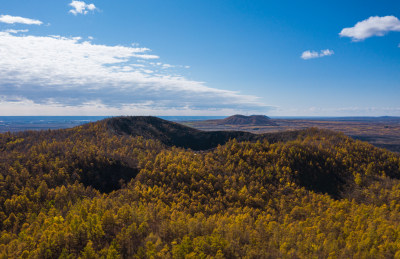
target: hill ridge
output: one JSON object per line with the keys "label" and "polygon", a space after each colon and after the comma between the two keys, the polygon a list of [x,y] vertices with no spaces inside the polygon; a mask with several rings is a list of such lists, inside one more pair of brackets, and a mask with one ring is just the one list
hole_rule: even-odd
{"label": "hill ridge", "polygon": [[300,131],[292,131],[276,133],[257,134],[241,131],[204,131],[192,128],[178,123],[165,120],[157,117],[149,116],[124,116],[105,119],[108,129],[112,132],[121,135],[141,136],[147,139],[155,139],[159,140],[164,144],[168,146],[175,146],[185,148],[189,148],[193,150],[205,150],[217,147],[219,145],[224,144],[231,139],[236,139],[239,141],[254,141],[266,139],[271,142],[286,140],[295,140]]}

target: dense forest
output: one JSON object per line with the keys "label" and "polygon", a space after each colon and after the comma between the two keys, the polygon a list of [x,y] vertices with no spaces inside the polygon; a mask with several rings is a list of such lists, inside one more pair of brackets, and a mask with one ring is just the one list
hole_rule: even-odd
{"label": "dense forest", "polygon": [[118,117],[63,130],[31,131],[0,134],[0,258],[270,258],[400,258],[400,155],[345,136],[340,133],[313,128],[299,131],[259,135],[242,132],[204,132],[152,117]]}

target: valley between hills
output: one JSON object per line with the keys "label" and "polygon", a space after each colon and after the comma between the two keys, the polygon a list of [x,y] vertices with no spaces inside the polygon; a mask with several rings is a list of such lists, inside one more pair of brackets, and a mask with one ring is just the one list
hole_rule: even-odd
{"label": "valley between hills", "polygon": [[305,125],[299,121],[298,127],[288,131],[268,132],[268,127],[285,127],[282,121],[244,131],[205,131],[153,117],[116,117],[65,129],[0,133],[0,258],[400,258],[400,154],[348,137],[344,133],[318,128],[300,129]]}

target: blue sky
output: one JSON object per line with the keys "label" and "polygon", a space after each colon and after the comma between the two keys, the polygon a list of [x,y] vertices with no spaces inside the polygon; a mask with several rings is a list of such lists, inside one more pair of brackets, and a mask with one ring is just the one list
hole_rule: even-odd
{"label": "blue sky", "polygon": [[389,115],[400,116],[400,20],[400,1],[217,1],[213,0],[193,1],[148,0],[144,1],[70,1],[14,0],[0,2],[0,115],[203,115],[262,114],[277,116],[374,116]]}

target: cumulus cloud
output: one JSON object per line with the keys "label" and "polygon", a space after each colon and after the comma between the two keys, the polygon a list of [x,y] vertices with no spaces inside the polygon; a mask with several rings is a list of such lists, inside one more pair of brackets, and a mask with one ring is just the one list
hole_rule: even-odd
{"label": "cumulus cloud", "polygon": [[13,24],[17,23],[31,25],[42,25],[40,24],[44,23],[39,20],[31,19],[18,16],[4,15],[0,15],[0,22],[6,23],[9,24]]}
{"label": "cumulus cloud", "polygon": [[75,15],[80,14],[86,14],[90,11],[94,11],[96,8],[96,7],[93,3],[89,4],[84,3],[86,2],[80,1],[72,1],[69,5],[74,8],[69,11],[69,12]]}
{"label": "cumulus cloud", "polygon": [[302,53],[301,58],[305,60],[316,58],[318,58],[326,56],[330,56],[334,54],[334,51],[329,49],[324,49],[326,50],[321,50],[320,52],[307,50]]}
{"label": "cumulus cloud", "polygon": [[216,113],[224,111],[245,111],[266,112],[270,107],[264,104],[256,96],[243,95],[236,92],[208,87],[202,82],[187,79],[183,76],[168,73],[168,65],[161,62],[151,62],[147,59],[158,59],[157,55],[152,55],[150,49],[137,46],[131,47],[93,44],[78,37],[46,36],[23,35],[2,31],[0,37],[0,111],[9,114],[13,111],[26,110],[30,105],[38,110],[61,111],[68,113],[75,110],[79,115],[79,108],[70,107],[80,107],[87,110],[92,109],[90,114],[141,114],[164,114],[168,111],[180,111],[184,112],[195,111],[204,114]]}
{"label": "cumulus cloud", "polygon": [[388,33],[392,31],[400,31],[400,21],[397,17],[393,16],[386,16],[382,17],[376,16],[372,16],[365,20],[359,22],[353,27],[345,28],[338,34],[342,37],[350,37],[354,41],[361,41],[367,38],[375,36],[383,36]]}

